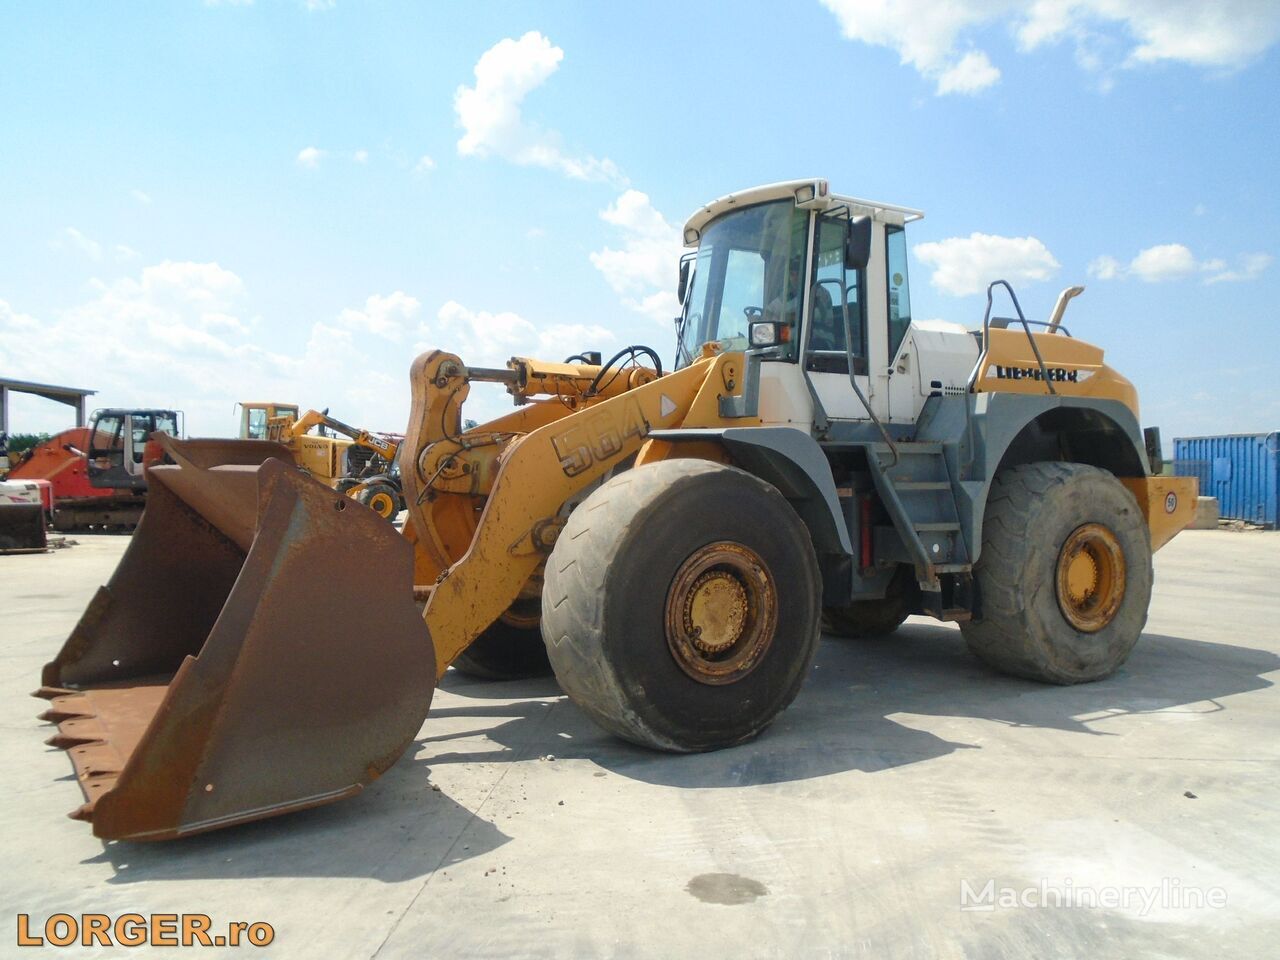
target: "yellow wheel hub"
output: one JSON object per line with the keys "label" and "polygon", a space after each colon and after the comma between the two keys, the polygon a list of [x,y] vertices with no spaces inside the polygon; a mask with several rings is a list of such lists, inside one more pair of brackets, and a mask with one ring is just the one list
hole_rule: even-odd
{"label": "yellow wheel hub", "polygon": [[377,492],[370,497],[368,501],[368,505],[375,513],[384,518],[391,518],[396,512],[395,508],[396,506],[394,498],[390,495],[384,492]]}
{"label": "yellow wheel hub", "polygon": [[1089,523],[1078,528],[1069,535],[1060,551],[1057,564],[1057,599],[1063,615],[1074,628],[1083,632],[1096,632],[1107,626],[1118,612],[1125,593],[1126,568],[1123,550],[1114,533],[1103,524]]}
{"label": "yellow wheel hub", "polygon": [[740,637],[747,617],[747,593],[741,583],[730,573],[723,571],[713,571],[700,576],[688,594],[685,619],[694,643],[704,653],[715,654],[727,649]]}
{"label": "yellow wheel hub", "polygon": [[771,574],[759,554],[739,542],[721,541],[696,549],[676,571],[665,603],[664,626],[669,650],[680,669],[696,681],[711,685],[730,684],[756,669],[771,644],[777,627],[777,594]]}

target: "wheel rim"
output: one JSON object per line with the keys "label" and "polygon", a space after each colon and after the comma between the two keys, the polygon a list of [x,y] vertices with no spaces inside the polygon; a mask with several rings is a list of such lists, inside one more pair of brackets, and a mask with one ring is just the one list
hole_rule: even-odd
{"label": "wheel rim", "polygon": [[1067,620],[1078,630],[1085,632],[1097,632],[1109,624],[1119,609],[1125,593],[1126,568],[1123,551],[1116,535],[1108,528],[1096,522],[1077,527],[1062,545],[1057,564],[1057,592],[1060,609]]}
{"label": "wheel rim", "polygon": [[698,549],[682,564],[673,579],[665,605],[665,633],[674,661],[687,675],[701,683],[718,685],[736,682],[758,666],[773,640],[777,621],[776,590],[770,572],[758,554],[739,543],[717,542]]}
{"label": "wheel rim", "polygon": [[376,513],[383,518],[390,518],[396,513],[394,497],[382,490],[371,495],[368,499],[367,505]]}

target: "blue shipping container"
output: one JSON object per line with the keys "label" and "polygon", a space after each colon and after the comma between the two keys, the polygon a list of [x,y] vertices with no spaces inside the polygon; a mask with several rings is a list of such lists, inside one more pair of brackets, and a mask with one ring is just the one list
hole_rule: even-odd
{"label": "blue shipping container", "polygon": [[1174,473],[1179,476],[1194,476],[1199,479],[1200,495],[1217,497],[1222,518],[1244,520],[1275,530],[1280,522],[1280,431],[1267,434],[1235,435],[1174,439]]}

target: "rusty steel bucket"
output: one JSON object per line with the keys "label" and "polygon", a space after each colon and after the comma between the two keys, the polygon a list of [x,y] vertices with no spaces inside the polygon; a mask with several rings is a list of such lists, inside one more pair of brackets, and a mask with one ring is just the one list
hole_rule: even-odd
{"label": "rusty steel bucket", "polygon": [[100,587],[57,657],[44,668],[39,696],[53,701],[42,717],[59,725],[49,743],[68,750],[87,801],[70,816],[92,822],[94,835],[106,839],[167,839],[324,804],[356,794],[393,764],[416,735],[429,708],[435,683],[435,658],[428,631],[413,601],[413,548],[385,519],[298,471],[285,447],[265,441],[166,440],[164,446],[174,464],[150,468],[146,510],[126,552],[106,587]]}

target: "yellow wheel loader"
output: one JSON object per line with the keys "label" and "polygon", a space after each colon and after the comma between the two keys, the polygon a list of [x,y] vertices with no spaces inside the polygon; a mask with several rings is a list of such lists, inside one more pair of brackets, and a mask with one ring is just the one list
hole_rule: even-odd
{"label": "yellow wheel loader", "polygon": [[[1133,386],[1063,325],[1068,289],[1047,321],[1026,320],[1010,288],[993,284],[980,330],[912,319],[905,228],[919,211],[830,193],[825,180],[803,180],[760,187],[710,202],[685,224],[676,369],[666,371],[649,348],[631,347],[604,363],[513,358],[503,369],[475,368],[443,350],[420,355],[411,367],[412,409],[400,458],[409,518],[403,533],[298,469],[289,450],[271,441],[163,441],[174,463],[154,468],[147,510],[128,551],[45,673],[41,691],[87,797],[77,814],[103,839],[167,839],[350,797],[387,769],[420,731],[439,675],[470,657],[499,676],[552,666],[563,690],[602,726],[633,742],[668,751],[708,751],[755,737],[796,697],[823,628],[862,637],[890,632],[910,613],[958,622],[971,651],[998,670],[1057,684],[1107,677],[1127,658],[1146,622],[1154,551],[1191,520],[1195,481],[1154,477]],[[462,407],[475,382],[502,383],[518,405],[500,419],[464,430]],[[997,288],[1013,303],[1012,318],[991,316]]]}
{"label": "yellow wheel loader", "polygon": [[[274,402],[242,402],[240,439],[272,440],[286,446],[297,464],[319,480],[366,505],[384,519],[394,519],[404,507],[399,477],[397,455],[400,439],[398,435],[378,433],[352,426],[329,415],[327,411],[310,410],[300,414],[297,405]],[[388,468],[365,477],[371,457]],[[324,429],[343,435],[336,437],[323,434]],[[317,427],[323,428],[321,436],[310,433]]]}

